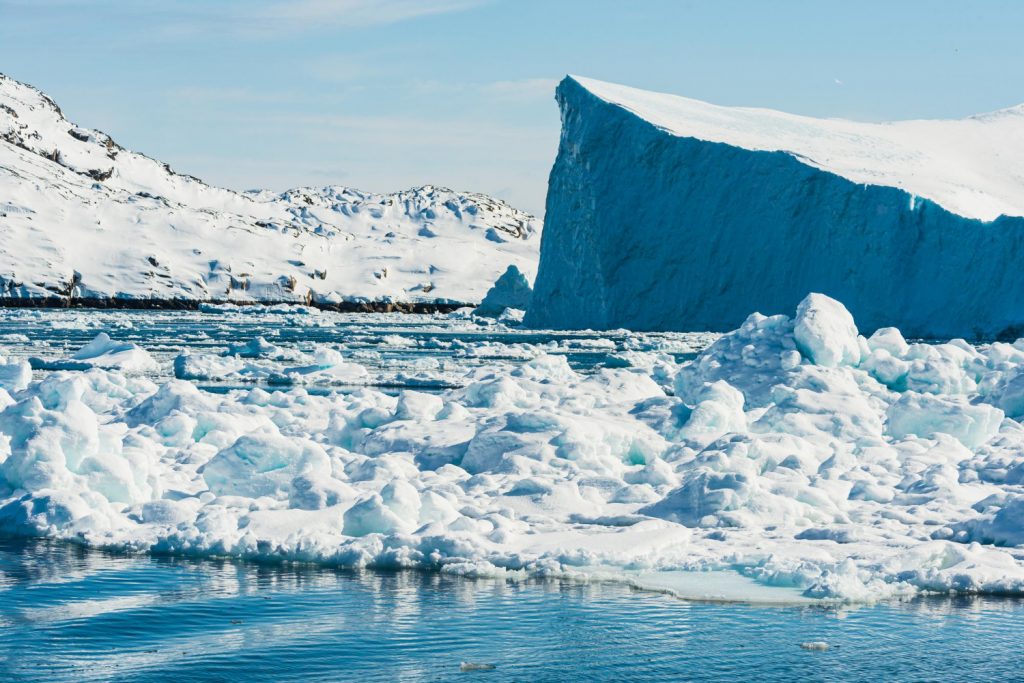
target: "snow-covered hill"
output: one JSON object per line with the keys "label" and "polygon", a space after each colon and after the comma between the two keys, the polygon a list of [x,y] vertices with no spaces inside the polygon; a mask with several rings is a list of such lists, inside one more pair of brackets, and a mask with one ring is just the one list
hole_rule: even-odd
{"label": "snow-covered hill", "polygon": [[911,121],[877,124],[815,119],[762,109],[732,108],[570,76],[557,89],[563,116],[562,142],[550,182],[541,262],[527,323],[540,326],[724,331],[738,325],[751,309],[774,315],[791,309],[811,290],[842,299],[867,330],[894,324],[914,336],[988,337],[1018,332],[1024,322],[1024,271],[1018,266],[1024,247],[1024,105],[957,121]]}
{"label": "snow-covered hill", "polygon": [[167,165],[119,146],[105,133],[78,127],[68,121],[54,101],[34,88],[0,74],[0,280],[0,300],[9,303],[41,299],[140,304],[209,301],[309,302],[321,305],[478,303],[495,280],[511,264],[532,275],[536,267],[538,225],[533,217],[489,196],[428,186],[384,195],[337,187],[295,189],[280,194],[268,191],[240,193],[207,185],[195,177],[176,173]]}

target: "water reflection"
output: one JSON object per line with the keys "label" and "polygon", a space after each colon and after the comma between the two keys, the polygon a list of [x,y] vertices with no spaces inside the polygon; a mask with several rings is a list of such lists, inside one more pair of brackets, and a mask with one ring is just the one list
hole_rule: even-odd
{"label": "water reflection", "polygon": [[[744,680],[767,679],[862,680],[935,679],[943,672],[971,671],[973,680],[1014,678],[1022,663],[1018,644],[1024,633],[1024,607],[1020,601],[989,598],[923,598],[900,604],[857,608],[769,607],[691,603],[618,585],[551,581],[511,582],[412,572],[360,572],[295,565],[115,555],[48,541],[0,540],[0,680],[258,680],[465,680],[486,674],[486,680]],[[494,663],[495,671],[460,675],[460,661]],[[799,642],[828,641],[834,648],[820,654],[799,649]]]}

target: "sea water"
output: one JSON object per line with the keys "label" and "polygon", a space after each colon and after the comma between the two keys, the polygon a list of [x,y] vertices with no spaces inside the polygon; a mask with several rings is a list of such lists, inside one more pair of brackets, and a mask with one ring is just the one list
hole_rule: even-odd
{"label": "sea water", "polygon": [[[852,608],[755,606],[731,603],[690,602],[617,584],[473,579],[418,572],[352,572],[319,567],[109,554],[46,541],[0,540],[0,681],[502,681],[687,681],[789,680],[844,681],[1015,680],[1024,664],[1024,603],[1003,599],[920,599],[910,602]],[[801,648],[806,643],[826,643],[827,650]],[[464,672],[462,664],[487,665]]]}

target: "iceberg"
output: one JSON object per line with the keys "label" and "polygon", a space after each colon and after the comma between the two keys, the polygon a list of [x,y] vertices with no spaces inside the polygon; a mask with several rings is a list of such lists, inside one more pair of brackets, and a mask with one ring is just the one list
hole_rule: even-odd
{"label": "iceberg", "polygon": [[488,291],[480,305],[473,311],[474,315],[489,317],[499,317],[508,309],[525,310],[529,303],[532,291],[528,281],[521,271],[513,264],[509,266]]}
{"label": "iceberg", "polygon": [[843,301],[865,331],[894,326],[908,336],[923,338],[1016,338],[1024,322],[1024,272],[1017,265],[1024,237],[1024,105],[954,121],[924,120],[877,124],[805,117],[762,109],[727,107],[570,76],[557,89],[563,127],[558,155],[550,176],[540,263],[525,324],[536,327],[698,331],[726,331],[740,325],[750,310],[772,315],[791,311],[811,291]]}

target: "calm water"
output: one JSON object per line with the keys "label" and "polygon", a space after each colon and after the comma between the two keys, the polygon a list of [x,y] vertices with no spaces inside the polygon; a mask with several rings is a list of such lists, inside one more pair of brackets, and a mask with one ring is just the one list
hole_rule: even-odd
{"label": "calm water", "polygon": [[[60,544],[0,539],[0,681],[455,681],[790,680],[851,681],[1018,680],[1024,663],[1024,604],[1005,600],[920,600],[905,604],[843,610],[692,603],[613,585],[473,580],[418,573],[353,573],[320,568],[110,555]],[[833,646],[825,652],[803,651],[798,643],[825,640]],[[462,661],[495,665],[493,671],[459,672]]]}

